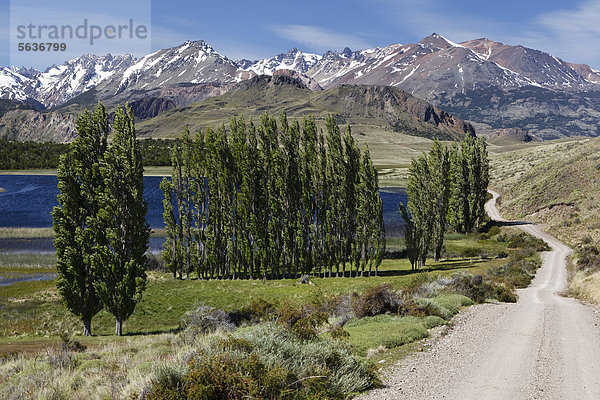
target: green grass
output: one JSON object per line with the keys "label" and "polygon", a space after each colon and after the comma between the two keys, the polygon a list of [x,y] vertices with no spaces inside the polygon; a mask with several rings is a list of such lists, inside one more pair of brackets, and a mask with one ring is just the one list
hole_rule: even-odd
{"label": "green grass", "polygon": [[[407,260],[383,260],[379,277],[339,278],[312,278],[312,284],[304,285],[293,279],[268,281],[222,280],[173,280],[169,273],[150,273],[147,289],[133,316],[123,324],[125,333],[136,334],[163,332],[178,328],[181,317],[195,305],[204,304],[227,310],[239,309],[253,300],[262,299],[275,303],[290,301],[300,303],[308,301],[316,292],[334,296],[355,291],[362,292],[371,286],[389,282],[396,290],[409,285],[415,276]],[[81,329],[78,322],[63,306],[52,281],[18,283],[7,287],[0,287],[0,334],[7,335],[56,335],[63,330],[77,332]],[[478,273],[501,264],[503,260],[446,260],[417,272],[434,276],[451,274],[459,270],[468,270],[473,273]],[[103,310],[94,318],[92,328],[95,334],[108,335],[113,333],[114,318]]]}
{"label": "green grass", "polygon": [[[401,317],[389,315],[378,315],[380,316],[367,317],[349,322],[343,327],[350,335],[349,341],[354,347],[358,354],[365,356],[368,349],[374,349],[380,346],[387,348],[392,348],[397,347],[423,339],[428,336],[428,327],[434,326],[426,326],[426,319],[422,318],[409,316]],[[438,325],[445,322],[440,318],[437,319]]]}
{"label": "green grass", "polygon": [[[458,271],[467,271],[473,274],[479,274],[505,263],[504,259],[483,259],[478,255],[473,257],[461,257],[443,260],[438,263],[428,262],[427,267],[419,271],[411,271],[409,262],[405,259],[384,259],[379,270],[379,276],[346,278],[312,278],[311,284],[299,284],[297,279],[271,280],[174,280],[169,273],[150,272],[146,291],[135,312],[124,324],[124,333],[131,336],[168,332],[178,328],[182,316],[198,304],[204,304],[226,310],[236,310],[259,298],[274,303],[281,304],[286,301],[305,303],[311,300],[318,293],[327,296],[334,296],[355,292],[360,293],[372,286],[388,282],[396,291],[410,286],[426,277],[448,276]],[[53,281],[21,282],[0,289],[0,350],[14,348],[13,342],[17,338],[27,338],[34,343],[47,337],[56,339],[61,332],[79,334],[81,329],[80,323],[63,305]],[[46,254],[0,254],[0,274],[54,272],[55,256]],[[449,235],[446,244],[449,249],[468,247],[469,243],[481,253],[490,254],[499,248],[506,249],[494,239],[477,240],[475,236]],[[94,334],[99,335],[91,339],[84,339],[90,343],[112,339],[114,330],[114,318],[105,310],[94,316],[92,327]],[[404,246],[401,240],[391,240],[390,245],[400,249]]]}

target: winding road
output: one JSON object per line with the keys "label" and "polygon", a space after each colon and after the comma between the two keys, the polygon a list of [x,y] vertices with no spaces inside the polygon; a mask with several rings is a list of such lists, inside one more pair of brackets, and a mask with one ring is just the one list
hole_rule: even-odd
{"label": "winding road", "polygon": [[[360,398],[367,399],[600,399],[600,321],[595,308],[585,305],[574,299],[560,296],[567,283],[566,259],[571,249],[533,224],[515,223],[516,227],[547,242],[552,250],[542,254],[543,263],[529,288],[518,290],[519,300],[514,304],[503,303],[474,306],[459,314],[447,334],[431,340],[425,346],[429,349],[404,359],[390,371],[385,380],[385,388],[371,391]],[[492,219],[503,221],[495,205],[498,194],[491,191],[493,198],[486,205],[486,211]]]}

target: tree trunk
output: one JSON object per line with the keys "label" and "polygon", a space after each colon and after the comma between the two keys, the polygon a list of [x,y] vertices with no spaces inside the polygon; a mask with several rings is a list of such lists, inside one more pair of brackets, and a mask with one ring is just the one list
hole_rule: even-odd
{"label": "tree trunk", "polygon": [[119,315],[119,317],[116,317],[116,325],[115,334],[118,336],[122,336],[122,319]]}
{"label": "tree trunk", "polygon": [[91,319],[84,319],[83,322],[84,326],[83,333],[84,336],[91,336]]}

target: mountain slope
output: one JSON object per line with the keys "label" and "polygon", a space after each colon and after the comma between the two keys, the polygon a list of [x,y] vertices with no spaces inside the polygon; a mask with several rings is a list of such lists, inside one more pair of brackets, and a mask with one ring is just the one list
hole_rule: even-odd
{"label": "mountain slope", "polygon": [[581,243],[588,237],[600,244],[600,216],[598,212],[600,204],[600,138],[590,138],[563,142],[528,145],[521,149],[496,155],[491,158],[491,186],[502,194],[500,205],[500,211],[510,219],[523,219],[544,224],[548,230],[573,247]]}
{"label": "mountain slope", "polygon": [[133,103],[137,118],[145,119],[225,93],[237,84],[258,74],[283,75],[301,79],[312,90],[330,89],[343,85],[373,85],[399,88],[473,123],[480,134],[490,134],[499,129],[522,129],[542,139],[551,139],[572,136],[600,136],[600,72],[586,65],[568,63],[544,52],[520,46],[513,46],[483,38],[457,43],[433,33],[417,43],[353,51],[346,47],[342,52],[330,51],[321,56],[294,49],[276,56],[256,61],[243,60],[235,61],[217,52],[205,41],[187,42],[179,46],[160,50],[136,60],[129,56],[84,56],[41,72],[29,69],[0,68],[0,97],[27,102],[39,109],[51,107],[75,114],[101,100],[111,107],[128,102]]}
{"label": "mountain slope", "polygon": [[323,57],[319,55],[310,53],[304,53],[296,48],[294,48],[289,51],[270,58],[259,60],[251,61],[243,59],[236,62],[239,67],[247,71],[252,71],[258,75],[272,75],[275,71],[283,69],[293,70],[301,73],[305,73],[319,61]]}
{"label": "mountain slope", "polygon": [[301,118],[306,115],[312,115],[321,120],[329,113],[333,114],[339,123],[348,123],[359,126],[399,132],[416,136],[445,139],[462,138],[466,132],[474,134],[473,126],[441,110],[398,89],[380,86],[365,86],[343,85],[326,91],[311,91],[301,81],[290,76],[277,74],[273,77],[259,76],[238,84],[225,94],[185,107],[169,111],[155,118],[138,123],[138,131],[145,135],[171,136],[177,134],[186,126],[193,130],[200,128],[213,127],[223,122],[227,124],[232,115],[258,118],[263,111],[276,114],[283,110],[291,117]]}

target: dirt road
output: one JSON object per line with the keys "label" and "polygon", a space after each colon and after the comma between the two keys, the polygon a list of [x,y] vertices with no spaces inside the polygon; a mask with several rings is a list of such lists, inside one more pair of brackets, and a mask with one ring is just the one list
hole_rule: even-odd
{"label": "dirt road", "polygon": [[[404,360],[390,372],[385,382],[386,388],[373,391],[360,398],[370,399],[600,399],[600,332],[599,319],[595,309],[559,294],[566,286],[565,258],[571,249],[533,224],[521,224],[519,228],[548,242],[552,250],[543,254],[543,263],[531,285],[525,289],[518,290],[519,300],[516,304],[487,304],[473,307],[457,316],[448,334],[432,341],[430,350],[419,353]],[[496,193],[486,205],[486,210],[493,219],[502,220],[495,206]]]}

